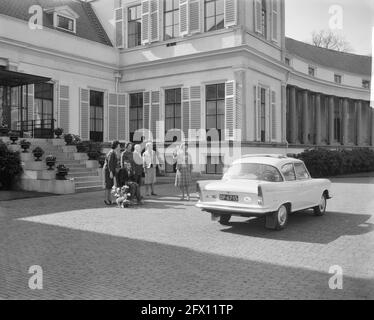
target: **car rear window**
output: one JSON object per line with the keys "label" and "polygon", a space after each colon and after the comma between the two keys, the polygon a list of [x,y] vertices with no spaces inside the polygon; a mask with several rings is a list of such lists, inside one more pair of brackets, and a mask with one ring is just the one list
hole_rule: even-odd
{"label": "car rear window", "polygon": [[253,163],[238,163],[231,166],[225,174],[223,178],[226,179],[240,179],[255,180],[273,182],[282,182],[283,179],[278,169],[270,165],[261,164]]}

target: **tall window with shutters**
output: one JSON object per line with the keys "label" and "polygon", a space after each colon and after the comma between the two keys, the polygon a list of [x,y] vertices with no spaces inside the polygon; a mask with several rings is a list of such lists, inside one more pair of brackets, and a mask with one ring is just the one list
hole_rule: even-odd
{"label": "tall window with shutters", "polygon": [[204,3],[204,29],[206,32],[211,31],[222,29],[224,28],[224,0],[205,0]]}
{"label": "tall window with shutters", "polygon": [[179,0],[164,0],[164,40],[172,39],[178,37],[179,37]]}
{"label": "tall window with shutters", "polygon": [[268,91],[264,88],[260,88],[260,92],[259,119],[260,140],[261,142],[265,142],[266,140],[266,91]]}
{"label": "tall window with shutters", "polygon": [[261,18],[262,30],[262,36],[266,38],[267,36],[267,4],[266,0],[262,0]]}
{"label": "tall window with shutters", "polygon": [[171,89],[165,90],[165,131],[167,132],[168,130],[175,129],[182,129],[181,124],[181,91],[180,87],[175,89]]}
{"label": "tall window with shutters", "polygon": [[103,133],[104,111],[104,93],[92,90],[90,90],[90,141],[103,142]]}
{"label": "tall window with shutters", "polygon": [[134,133],[138,130],[143,128],[143,94],[142,92],[140,93],[134,93],[129,95],[130,97],[130,104],[129,121],[130,131],[129,129],[130,135],[130,141],[133,141],[134,135]]}
{"label": "tall window with shutters", "polygon": [[206,128],[208,132],[211,129],[217,129],[218,133],[219,140],[221,141],[223,137],[223,132],[225,125],[225,83],[220,84],[206,85]]}
{"label": "tall window with shutters", "polygon": [[141,45],[141,5],[135,5],[137,6],[132,6],[128,8],[128,48],[132,48]]}

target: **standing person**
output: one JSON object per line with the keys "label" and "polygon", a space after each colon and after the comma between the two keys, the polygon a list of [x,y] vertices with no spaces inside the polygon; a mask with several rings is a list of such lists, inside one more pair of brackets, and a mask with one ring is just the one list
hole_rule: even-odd
{"label": "standing person", "polygon": [[184,143],[180,145],[180,149],[174,157],[176,161],[176,169],[177,169],[175,182],[175,186],[180,188],[182,193],[182,198],[179,200],[183,201],[185,198],[185,192],[187,195],[187,201],[190,201],[189,187],[192,181],[191,177],[192,167],[192,160],[191,156],[188,151],[188,144]]}
{"label": "standing person", "polygon": [[134,170],[134,177],[135,181],[139,186],[140,187],[141,186],[143,171],[143,161],[141,151],[141,146],[138,144],[136,144],[134,148],[133,156]]}
{"label": "standing person", "polygon": [[146,144],[145,152],[143,154],[143,165],[145,173],[145,178],[144,182],[146,191],[146,196],[149,196],[149,189],[151,189],[151,195],[156,196],[154,192],[154,185],[156,182],[156,167],[159,163],[157,158],[156,153],[153,149],[153,145],[151,141]]}
{"label": "standing person", "polygon": [[111,149],[107,154],[106,156],[105,163],[103,167],[105,180],[105,199],[104,201],[106,205],[111,205],[112,203],[111,194],[111,190],[114,185],[114,180],[116,177],[116,171],[118,164],[118,158],[117,153],[118,153],[120,149],[120,144],[118,140],[112,142]]}
{"label": "standing person", "polygon": [[126,144],[124,152],[121,155],[121,168],[124,168],[124,163],[130,163],[132,167],[133,165],[133,155],[132,150],[133,144],[130,142]]}

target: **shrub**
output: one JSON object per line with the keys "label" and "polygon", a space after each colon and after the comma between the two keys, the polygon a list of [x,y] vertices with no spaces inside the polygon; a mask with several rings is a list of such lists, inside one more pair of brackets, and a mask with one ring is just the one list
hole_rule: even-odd
{"label": "shrub", "polygon": [[340,174],[344,174],[374,171],[374,151],[366,148],[347,150],[332,150],[320,149],[315,149],[307,150],[302,153],[297,155],[296,158],[303,160],[312,176],[317,178],[322,177],[335,176]]}
{"label": "shrub", "polygon": [[21,165],[21,161],[19,152],[14,152],[8,149],[8,148],[4,143],[0,141],[0,183],[3,189],[10,190],[18,177],[23,171],[23,169]]}
{"label": "shrub", "polygon": [[80,137],[77,135],[71,134],[69,133],[64,135],[64,139],[67,145],[75,145],[75,146],[79,144],[81,141]]}

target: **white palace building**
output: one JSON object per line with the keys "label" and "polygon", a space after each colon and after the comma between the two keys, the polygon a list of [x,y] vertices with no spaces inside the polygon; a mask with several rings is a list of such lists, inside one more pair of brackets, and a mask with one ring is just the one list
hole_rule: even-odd
{"label": "white palace building", "polygon": [[[79,134],[80,139],[106,142],[115,140],[126,141],[140,141],[139,129],[149,129],[155,140],[173,128],[179,141],[183,132],[185,139],[203,141],[208,129],[217,129],[218,140],[239,142],[244,153],[294,153],[310,147],[343,148],[374,147],[374,114],[370,104],[370,96],[372,61],[371,57],[339,52],[317,47],[285,37],[285,0],[106,0],[88,1],[66,0],[0,0],[0,121],[25,136],[36,138],[52,138],[54,127],[62,127],[65,133]],[[207,156],[207,165],[196,168],[201,172],[218,173],[222,170],[221,160],[225,153]],[[167,134],[165,140],[169,143],[175,140],[174,134]]]}

